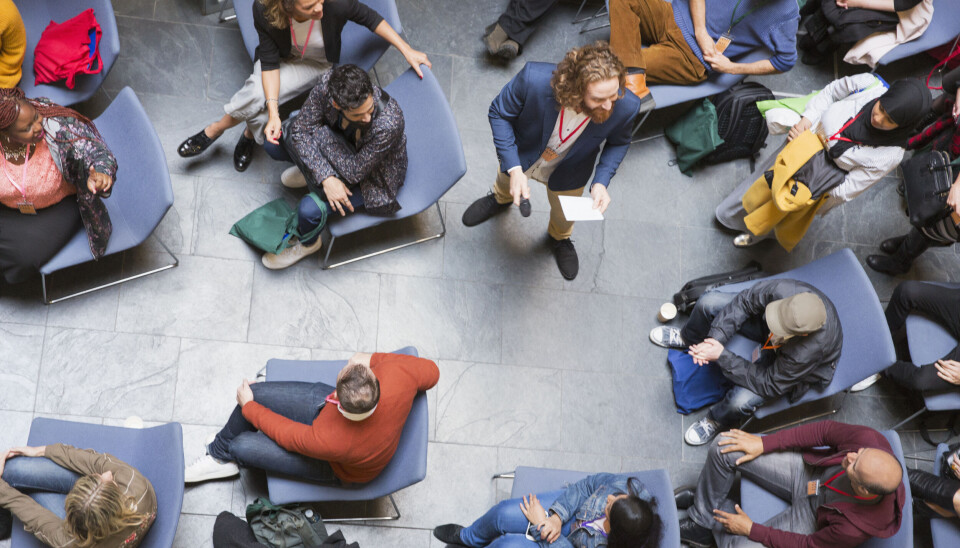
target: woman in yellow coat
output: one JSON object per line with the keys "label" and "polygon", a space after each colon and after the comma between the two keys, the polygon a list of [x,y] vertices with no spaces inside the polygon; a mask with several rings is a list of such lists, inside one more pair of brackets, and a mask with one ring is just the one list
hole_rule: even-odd
{"label": "woman in yellow coat", "polygon": [[0,88],[15,88],[21,79],[23,62],[27,44],[25,28],[20,14],[13,0],[0,0]]}

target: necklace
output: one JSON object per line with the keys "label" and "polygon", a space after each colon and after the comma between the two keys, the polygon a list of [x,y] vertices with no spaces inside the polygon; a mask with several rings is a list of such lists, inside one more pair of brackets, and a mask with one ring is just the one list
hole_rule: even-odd
{"label": "necklace", "polygon": [[14,161],[21,159],[26,158],[27,153],[29,148],[29,144],[23,144],[19,150],[10,150],[9,147],[10,143],[7,143],[7,147],[2,147],[3,152],[6,159]]}

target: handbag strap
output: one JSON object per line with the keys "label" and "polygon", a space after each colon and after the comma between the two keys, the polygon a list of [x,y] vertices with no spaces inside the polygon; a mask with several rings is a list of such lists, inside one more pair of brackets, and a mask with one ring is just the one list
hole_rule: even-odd
{"label": "handbag strap", "polygon": [[958,34],[952,45],[950,52],[944,59],[935,65],[928,75],[925,82],[928,89],[937,90],[941,90],[943,89],[942,85],[939,87],[930,86],[930,80],[935,72],[939,69],[941,72],[948,62],[958,55],[960,55],[960,49],[957,49],[957,46],[960,41],[960,34]]}

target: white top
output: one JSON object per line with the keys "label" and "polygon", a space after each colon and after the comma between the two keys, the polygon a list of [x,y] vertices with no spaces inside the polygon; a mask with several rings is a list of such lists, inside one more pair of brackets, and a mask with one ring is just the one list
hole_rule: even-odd
{"label": "white top", "polygon": [[[301,22],[291,19],[291,27],[293,31],[293,36],[292,53],[297,57],[301,57],[311,59],[318,61],[326,61],[324,45],[320,21],[308,20]],[[308,32],[309,34],[309,43],[306,44],[306,53],[303,52],[304,43],[308,40]],[[312,22],[313,26],[312,32],[309,32]]]}
{"label": "white top", "polygon": [[[872,74],[865,73],[838,79],[829,84],[809,101],[802,116],[811,121],[813,131],[830,137],[838,131],[869,102],[883,94],[887,88]],[[828,192],[828,198],[819,213],[825,212],[836,205],[852,200],[898,166],[904,155],[904,148],[896,146],[866,146],[855,145],[833,160],[835,164],[847,173],[842,183]],[[835,146],[839,141],[828,141],[828,147]]]}
{"label": "white top", "polygon": [[[569,108],[564,108],[562,112],[563,128],[560,127],[561,116],[558,115],[554,128],[546,146],[557,153],[557,157],[547,163],[541,155],[527,171],[528,177],[546,183],[552,172],[563,159],[568,151],[582,134],[589,123],[587,114],[579,113]],[[514,166],[509,169],[508,173],[520,168],[520,166]],[[564,140],[562,144],[559,133],[561,129]]]}

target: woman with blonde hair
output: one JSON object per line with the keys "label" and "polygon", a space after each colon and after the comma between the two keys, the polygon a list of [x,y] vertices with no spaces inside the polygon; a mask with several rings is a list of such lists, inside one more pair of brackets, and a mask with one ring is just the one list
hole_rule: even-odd
{"label": "woman with blonde hair", "polygon": [[254,142],[261,144],[266,140],[278,145],[281,125],[279,105],[311,89],[323,73],[340,62],[342,29],[349,20],[364,26],[398,49],[422,79],[420,63],[430,67],[431,63],[425,54],[413,49],[377,12],[357,0],[256,0],[253,4],[253,17],[259,40],[252,74],[224,107],[224,116],[187,139],[178,147],[180,157],[191,157],[201,154],[226,130],[246,121],[247,126],[234,150],[234,166],[237,171],[246,171],[252,158]]}
{"label": "woman with blonde hair", "polygon": [[[11,513],[23,522],[25,529],[46,545],[55,548],[67,547],[92,548],[132,548],[139,545],[156,517],[157,505],[155,492],[149,481],[133,467],[108,454],[78,449],[63,443],[38,447],[17,447],[0,454],[0,540],[9,536]],[[65,507],[59,507],[59,497],[50,494],[66,494]],[[34,499],[26,495],[21,490],[34,493]]]}

